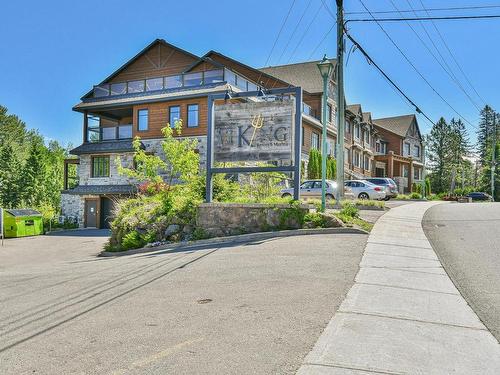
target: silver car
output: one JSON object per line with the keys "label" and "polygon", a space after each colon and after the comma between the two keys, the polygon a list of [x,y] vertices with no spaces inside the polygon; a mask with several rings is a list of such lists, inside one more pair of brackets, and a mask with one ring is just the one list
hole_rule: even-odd
{"label": "silver car", "polygon": [[351,189],[355,197],[361,199],[382,200],[386,198],[385,188],[371,183],[365,180],[345,180],[345,186]]}
{"label": "silver car", "polygon": [[[322,184],[321,180],[305,180],[300,186],[300,194],[301,198],[305,199],[310,198],[321,198],[322,194]],[[326,200],[333,200],[336,194],[337,182],[330,180],[326,180]],[[293,188],[289,188],[287,189],[281,189],[281,197],[289,198],[293,196]],[[344,188],[344,197],[347,199],[353,199],[354,197],[350,188]]]}

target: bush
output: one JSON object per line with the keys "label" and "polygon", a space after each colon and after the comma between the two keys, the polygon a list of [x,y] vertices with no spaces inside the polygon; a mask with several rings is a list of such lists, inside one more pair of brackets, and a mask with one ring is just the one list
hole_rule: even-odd
{"label": "bush", "polygon": [[309,227],[321,228],[325,226],[325,220],[324,216],[317,212],[312,212],[314,213],[307,213],[304,217],[304,224],[305,224]]}
{"label": "bush", "polygon": [[412,199],[422,199],[422,195],[421,194],[417,192],[414,192],[410,194],[409,198]]}
{"label": "bush", "polygon": [[359,210],[354,203],[350,203],[350,202],[346,204],[345,204],[341,210],[340,210],[339,214],[343,216],[352,217],[350,218],[355,218],[359,217]]}

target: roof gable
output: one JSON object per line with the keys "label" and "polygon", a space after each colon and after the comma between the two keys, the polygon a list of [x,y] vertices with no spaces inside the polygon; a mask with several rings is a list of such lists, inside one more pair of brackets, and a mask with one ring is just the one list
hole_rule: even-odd
{"label": "roof gable", "polygon": [[[201,58],[191,53],[173,45],[162,39],[156,39],[101,82],[99,84],[111,83],[165,76],[179,74],[181,73],[189,66]],[[93,92],[92,91],[83,96],[86,97]]]}
{"label": "roof gable", "polygon": [[416,129],[419,138],[421,138],[421,135],[416,117],[413,113],[409,115],[406,115],[391,117],[377,119],[373,119],[374,124],[379,127],[383,129],[391,132],[402,137],[407,137],[411,128]]}
{"label": "roof gable", "polygon": [[[260,71],[268,74],[280,79],[293,85],[302,87],[302,89],[310,93],[323,93],[323,79],[317,65],[321,61],[309,61],[305,62],[260,68]],[[330,61],[335,67],[336,63],[336,59],[330,59]]]}

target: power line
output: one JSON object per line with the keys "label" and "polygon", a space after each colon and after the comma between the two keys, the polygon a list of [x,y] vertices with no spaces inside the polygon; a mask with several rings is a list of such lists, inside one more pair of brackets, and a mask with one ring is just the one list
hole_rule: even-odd
{"label": "power line", "polygon": [[293,0],[291,4],[287,14],[284,20],[283,21],[279,31],[275,39],[271,50],[268,56],[264,65],[267,66],[267,65],[274,50],[276,46],[278,40],[290,15],[293,7],[296,1],[297,0]]}
{"label": "power line", "polygon": [[298,28],[309,8],[312,2],[312,0],[309,0],[299,20],[296,24],[294,29],[291,34],[281,54],[277,61],[281,61],[282,58],[290,43]]}
{"label": "power line", "polygon": [[[500,5],[489,5],[485,6],[473,6],[455,7],[435,8],[419,9],[411,10],[389,11],[372,11],[371,14],[387,14],[400,13],[398,12],[405,13],[411,13],[415,11],[417,12],[432,11],[447,11],[466,10],[489,9],[500,8]],[[365,11],[353,11],[351,12],[347,12],[343,13],[346,15],[369,14]]]}
{"label": "power line", "polygon": [[[486,104],[486,102],[481,96],[476,89],[458,62],[454,54],[449,47],[444,38],[442,34],[434,21],[431,21],[443,44],[452,58],[458,68],[462,74],[469,85],[473,90],[476,94],[479,99],[484,103],[482,104]],[[419,0],[421,5],[425,9],[427,14],[430,15],[428,10],[425,7],[422,0]],[[500,7],[500,4],[499,6],[496,7]]]}
{"label": "power line", "polygon": [[323,43],[331,32],[332,32],[336,25],[336,21],[324,35],[320,41],[313,50],[309,56],[308,60],[309,59],[311,59],[316,52],[317,50]]}
{"label": "power line", "polygon": [[[439,96],[441,100],[461,118],[473,127],[475,126],[464,117],[444,98],[431,84],[413,63],[392,38],[378,21],[372,16],[373,19],[386,36],[400,53],[415,71],[421,78],[431,89],[435,94]],[[363,7],[369,12],[370,12],[364,3],[363,0],[359,0]]]}
{"label": "power line", "polygon": [[299,41],[295,47],[288,60],[287,61],[288,64],[291,60],[293,56],[301,44],[303,40],[307,34],[310,28],[319,14],[320,11],[324,5],[324,3],[322,2],[308,25],[304,31]]}
{"label": "power line", "polygon": [[350,41],[356,46],[359,51],[363,54],[370,64],[372,64],[383,76],[397,91],[401,95],[406,99],[406,101],[414,107],[416,112],[423,115],[430,123],[434,125],[434,123],[430,117],[422,111],[416,103],[406,95],[403,91],[385,72],[371,57],[357,41],[345,30],[345,34]]}
{"label": "power line", "polygon": [[387,22],[410,21],[421,21],[444,20],[455,20],[478,19],[493,19],[500,18],[500,15],[494,14],[496,15],[484,15],[462,16],[446,16],[438,17],[440,16],[418,17],[414,17],[392,18],[375,18],[373,15],[372,18],[364,19],[349,19],[344,23],[353,22]]}
{"label": "power line", "polygon": [[321,0],[322,3],[325,9],[329,14],[332,18],[336,20],[336,15],[331,11],[329,7],[325,1],[326,0]]}
{"label": "power line", "polygon": [[[444,58],[434,42],[432,38],[422,23],[420,23],[425,33],[439,55],[446,66],[446,68],[443,64],[436,56],[429,47],[420,36],[419,34],[412,26],[409,22],[406,22],[407,25],[412,31],[429,53],[451,79],[466,96],[473,105],[480,111],[480,108],[467,92],[460,82],[447,62]],[[399,10],[393,0],[389,0],[394,8],[397,10]],[[412,8],[411,3],[407,0],[406,0],[411,9]]]}

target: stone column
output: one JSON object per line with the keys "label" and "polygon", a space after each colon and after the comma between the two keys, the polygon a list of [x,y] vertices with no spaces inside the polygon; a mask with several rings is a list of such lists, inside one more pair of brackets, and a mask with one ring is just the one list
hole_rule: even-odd
{"label": "stone column", "polygon": [[389,151],[388,156],[388,171],[387,173],[389,178],[393,178],[394,176],[394,161],[393,159],[394,153],[393,151]]}
{"label": "stone column", "polygon": [[409,168],[408,181],[409,191],[412,192],[413,174],[413,160],[410,156]]}

